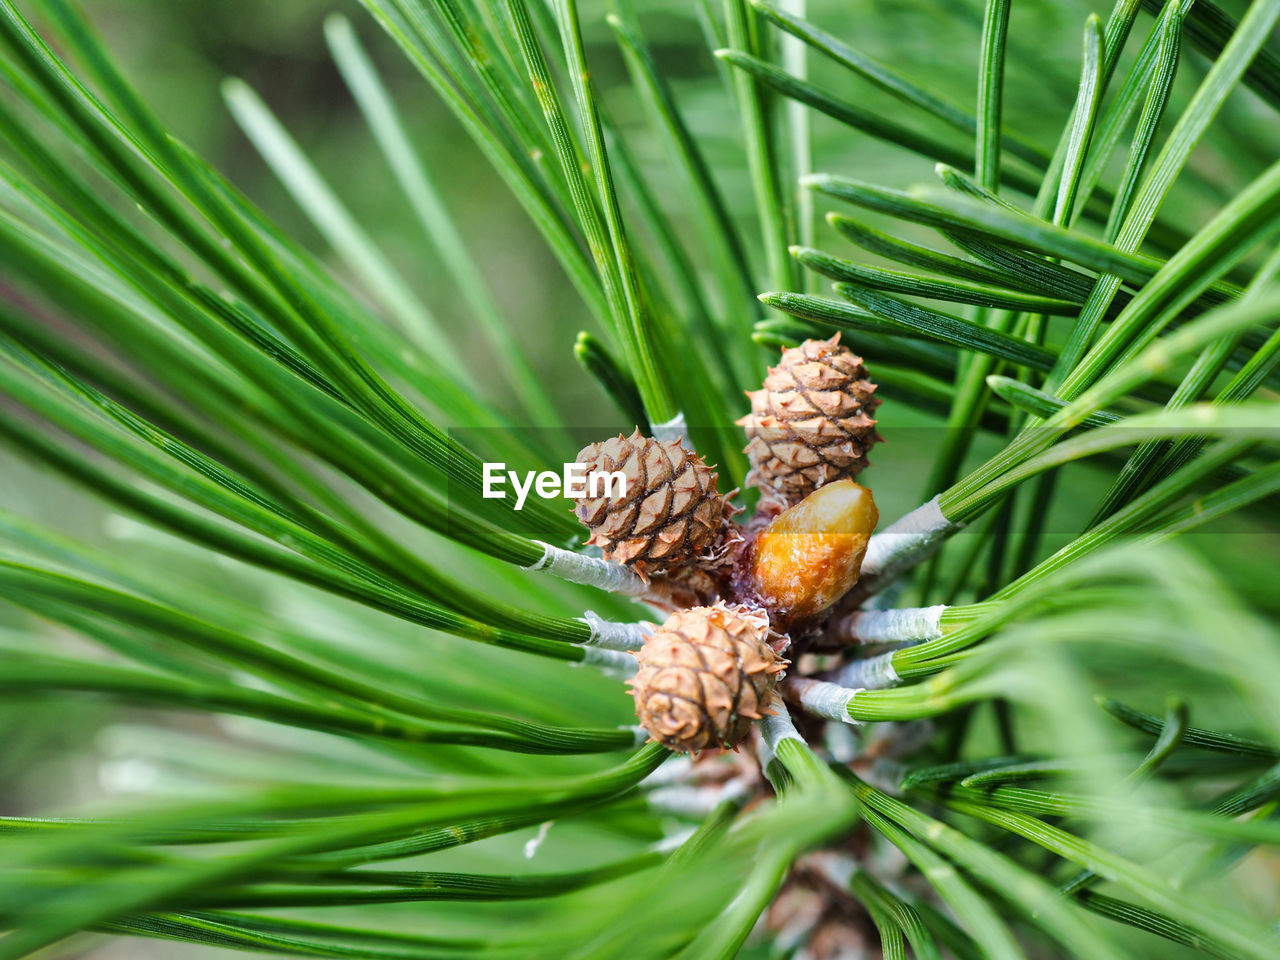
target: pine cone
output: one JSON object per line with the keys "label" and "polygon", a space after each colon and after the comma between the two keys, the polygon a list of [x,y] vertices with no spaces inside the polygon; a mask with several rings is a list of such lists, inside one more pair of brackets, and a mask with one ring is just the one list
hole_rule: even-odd
{"label": "pine cone", "polygon": [[860,357],[839,344],[839,332],[828,340],[807,340],[798,347],[784,350],[777,366],[770,368],[762,389],[748,393],[753,411],[736,423],[744,427],[750,442],[745,449],[753,467],[747,481],[791,506],[825,483],[854,477],[868,465],[866,454],[874,443],[881,440],[871,414],[880,403]]}
{"label": "pine cone", "polygon": [[776,655],[767,642],[769,631],[767,617],[718,604],[711,607],[697,607],[675,612],[647,640],[637,655],[641,667],[631,683],[638,717],[653,739],[675,750],[686,752],[735,747],[745,738],[752,720],[758,719],[787,663]]}
{"label": "pine cone", "polygon": [[602,547],[606,559],[636,567],[642,572],[664,572],[685,566],[716,548],[730,511],[716,487],[716,473],[696,454],[685,448],[679,440],[664,442],[641,436],[637,429],[632,435],[589,445],[578,454],[577,462],[587,465],[588,476],[597,471],[622,473],[626,479],[625,495],[608,497],[609,487],[601,486],[598,496],[579,499],[574,513],[592,531],[588,543]]}

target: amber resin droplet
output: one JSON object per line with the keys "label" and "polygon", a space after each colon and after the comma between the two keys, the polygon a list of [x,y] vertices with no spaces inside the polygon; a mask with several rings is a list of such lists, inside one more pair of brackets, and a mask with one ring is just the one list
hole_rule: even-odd
{"label": "amber resin droplet", "polygon": [[769,622],[764,615],[720,603],[710,607],[697,607],[676,611],[648,638],[638,653],[639,671],[631,682],[638,719],[653,739],[677,751],[695,752],[707,749],[736,747],[747,736],[751,723],[762,715],[786,663],[768,646]]}
{"label": "amber resin droplet", "polygon": [[848,479],[825,485],[794,506],[775,517],[756,539],[750,558],[751,583],[761,602],[785,620],[798,620],[815,615],[831,606],[857,583],[869,539],[878,521],[878,512],[870,490]]}

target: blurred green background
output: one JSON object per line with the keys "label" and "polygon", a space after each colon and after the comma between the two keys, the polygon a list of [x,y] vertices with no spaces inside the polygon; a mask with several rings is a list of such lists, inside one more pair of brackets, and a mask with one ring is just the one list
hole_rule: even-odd
{"label": "blurred green background", "polygon": [[[345,201],[438,314],[448,319],[451,286],[425,248],[415,223],[326,51],[322,20],[333,11],[349,15],[376,58],[420,149],[474,252],[480,255],[501,305],[521,320],[513,332],[537,367],[557,384],[569,415],[598,408],[602,399],[572,361],[571,346],[576,329],[590,324],[585,311],[517,205],[456,122],[356,2],[204,0],[90,0],[83,5],[161,118],[300,240],[322,254],[326,247],[236,128],[222,102],[218,84],[228,75],[243,78],[261,94]],[[965,104],[972,104],[983,7],[979,2],[808,0],[809,18],[877,59],[895,62],[915,78]],[[1105,18],[1109,6],[1072,0],[1021,0],[1013,5],[1006,91],[1007,124],[1051,147],[1074,101],[1084,19],[1092,11]],[[699,3],[647,0],[636,5],[664,73],[672,80],[733,211],[749,224],[752,200],[734,115],[694,13]],[[1218,123],[1223,132],[1248,127],[1250,135],[1231,138],[1225,152],[1214,137],[1201,146],[1165,210],[1170,222],[1196,226],[1280,152],[1280,132],[1252,96],[1243,91],[1229,101]],[[897,187],[934,180],[931,162],[816,115],[813,120],[815,168]],[[641,161],[660,166],[666,158],[643,130],[643,118],[627,88],[621,60],[603,20],[608,0],[588,0],[581,5],[595,81],[605,90],[610,109]],[[893,109],[891,97],[865,83],[852,90],[836,66],[813,56],[809,68],[814,81],[870,110]],[[1207,65],[1187,43],[1174,101],[1165,116],[1175,118]],[[679,224],[681,195],[671,190],[660,195]],[[817,233],[829,250],[847,247],[822,225]],[[964,146],[960,136],[939,124],[932,132]],[[1131,50],[1119,67],[1121,77],[1133,55]]]}

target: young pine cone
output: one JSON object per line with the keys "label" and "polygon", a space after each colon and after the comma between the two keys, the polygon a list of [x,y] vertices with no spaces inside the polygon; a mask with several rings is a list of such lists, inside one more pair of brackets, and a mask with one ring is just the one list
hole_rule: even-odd
{"label": "young pine cone", "polygon": [[638,717],[653,739],[677,751],[695,752],[710,748],[735,748],[747,735],[752,720],[758,719],[788,661],[780,659],[768,644],[769,627],[765,616],[745,613],[721,604],[710,607],[698,607],[677,611],[649,637],[637,655],[640,669],[631,682]]}
{"label": "young pine cone", "polygon": [[[576,462],[586,464],[587,472],[620,473],[625,477],[625,493],[618,492],[617,485],[602,484],[594,491],[600,495],[581,498],[574,509],[577,516],[591,531],[589,543],[601,547],[607,560],[634,566],[642,573],[676,570],[711,552],[719,542],[727,516],[726,500],[716,489],[716,473],[696,454],[685,448],[679,440],[664,442],[641,436],[637,429],[632,435],[589,445],[578,454]],[[588,480],[588,495],[593,492]]]}
{"label": "young pine cone", "polygon": [[745,450],[753,467],[746,481],[791,506],[824,484],[854,477],[868,465],[866,454],[879,439],[871,414],[880,403],[860,357],[839,344],[839,333],[827,340],[808,340],[794,348],[784,350],[777,366],[770,368],[762,389],[748,393],[753,411],[738,421],[750,440]]}

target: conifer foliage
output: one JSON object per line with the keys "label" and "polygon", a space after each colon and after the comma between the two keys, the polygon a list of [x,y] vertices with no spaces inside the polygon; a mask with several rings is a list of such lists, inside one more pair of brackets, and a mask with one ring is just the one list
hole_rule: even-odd
{"label": "conifer foliage", "polygon": [[[706,0],[654,9],[631,0],[360,0],[361,17],[326,20],[324,43],[431,263],[429,291],[345,198],[368,169],[322,170],[249,84],[225,81],[227,111],[313,230],[298,236],[182,139],[72,0],[0,0],[0,637],[0,960],[119,948],[148,956],[259,954],[344,958],[996,958],[1274,957],[1279,953],[1280,601],[1276,595],[1280,329],[1280,1],[1117,0],[1109,11],[1024,0],[909,5],[791,0]],[[426,155],[376,64],[393,60],[418,74],[414,97],[443,105],[544,256],[545,282],[572,311],[537,337],[576,358],[599,407],[590,423],[529,355],[525,317],[500,294],[506,267],[467,242],[468,205]],[[486,496],[487,464],[551,467],[581,458],[643,479],[629,500]],[[1082,39],[1064,76],[1060,34],[1077,8]],[[929,68],[960,48],[974,70],[960,82]],[[905,24],[886,51],[863,49],[876,23]]]}

